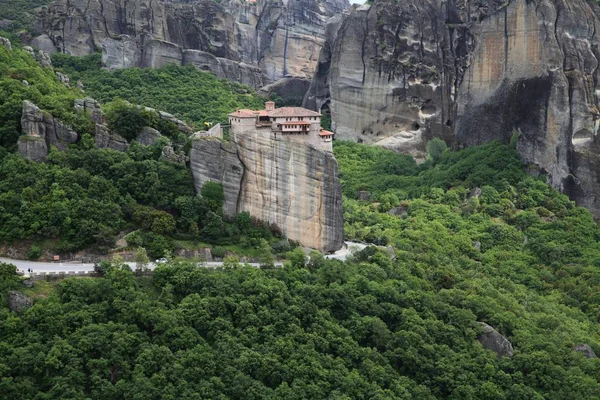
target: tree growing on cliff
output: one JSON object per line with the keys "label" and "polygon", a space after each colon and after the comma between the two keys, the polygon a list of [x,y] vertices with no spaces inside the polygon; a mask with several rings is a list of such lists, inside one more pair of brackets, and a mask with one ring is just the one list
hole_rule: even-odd
{"label": "tree growing on cliff", "polygon": [[446,143],[442,139],[434,138],[428,142],[426,146],[428,157],[435,165],[440,161],[443,154],[448,148]]}

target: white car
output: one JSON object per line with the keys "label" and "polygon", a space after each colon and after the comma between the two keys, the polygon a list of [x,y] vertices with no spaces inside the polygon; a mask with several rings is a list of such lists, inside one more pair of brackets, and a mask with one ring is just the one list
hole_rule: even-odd
{"label": "white car", "polygon": [[165,258],[160,258],[155,261],[155,264],[163,264],[168,262],[169,261]]}

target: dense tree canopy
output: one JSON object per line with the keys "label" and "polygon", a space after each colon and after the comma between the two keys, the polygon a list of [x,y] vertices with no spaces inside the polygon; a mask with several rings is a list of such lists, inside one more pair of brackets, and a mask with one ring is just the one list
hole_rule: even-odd
{"label": "dense tree canopy", "polygon": [[140,104],[172,113],[202,128],[205,123],[227,122],[227,114],[238,108],[258,109],[264,106],[263,101],[249,87],[235,82],[217,79],[214,75],[200,70],[192,66],[180,66],[170,65],[161,69],[145,69],[135,68],[110,71],[101,69],[99,54],[83,57],[75,57],[59,54],[53,56],[54,65],[66,73],[74,80],[81,80],[85,86],[86,93],[100,102],[108,102],[118,99],[123,99],[135,104]]}
{"label": "dense tree canopy", "polygon": [[[316,398],[355,399],[597,399],[600,395],[600,359],[587,359],[573,347],[587,342],[597,353],[600,349],[600,257],[598,228],[590,214],[539,180],[526,176],[512,148],[496,142],[458,152],[444,152],[436,164],[417,164],[380,148],[355,147],[365,162],[358,162],[351,150],[357,145],[341,142],[335,148],[344,182],[346,230],[349,237],[393,246],[396,254],[370,246],[347,261],[327,260],[314,251],[308,261],[298,249],[289,254],[284,269],[255,269],[227,261],[228,268],[216,271],[181,261],[172,261],[157,268],[152,277],[137,277],[118,261],[104,266],[104,278],[71,278],[58,283],[48,298],[39,298],[31,309],[17,315],[0,307],[0,396],[9,398],[198,399],[293,399]],[[498,356],[480,345],[476,336],[482,332],[477,321],[489,323],[512,342],[515,350],[511,358]],[[181,210],[178,224],[189,225],[196,217],[195,197],[181,197],[174,202]],[[251,217],[241,214],[234,222],[241,233],[252,228]],[[347,188],[372,189],[371,201],[354,200],[358,193]],[[8,269],[0,274],[0,282],[15,285]],[[206,190],[219,198],[217,185]],[[395,182],[387,189],[378,180]]]}

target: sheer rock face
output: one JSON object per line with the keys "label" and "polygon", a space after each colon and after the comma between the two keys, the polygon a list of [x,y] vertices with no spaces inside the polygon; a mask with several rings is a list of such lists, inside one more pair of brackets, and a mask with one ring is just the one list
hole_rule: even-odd
{"label": "sheer rock face", "polygon": [[51,146],[55,146],[60,150],[65,149],[69,144],[76,143],[79,139],[79,135],[68,126],[65,125],[51,115],[40,110],[36,105],[26,99],[23,104],[21,123],[22,135],[18,141],[19,152],[26,158],[37,161],[41,161],[45,160]]}
{"label": "sheer rock face", "polygon": [[[110,68],[137,67],[159,67],[168,63],[190,63],[211,71],[221,77],[243,81],[248,74],[252,77],[247,81],[257,88],[287,75],[311,77],[321,48],[327,19],[349,6],[348,0],[328,0],[321,2],[310,0],[259,0],[255,3],[225,0],[219,4],[212,0],[180,1],[150,0],[146,1],[108,0],[57,0],[38,14],[36,29],[40,35],[35,40],[48,48],[46,38],[50,39],[59,51],[74,55],[86,55],[102,48],[104,64]],[[212,58],[202,54],[185,54],[189,50],[198,50],[212,55]],[[255,69],[256,65],[261,68],[259,75]]]}
{"label": "sheer rock face", "polygon": [[334,130],[338,138],[377,144],[420,157],[424,155],[426,141],[433,137],[440,137],[460,147],[480,144],[493,139],[509,140],[514,132],[520,133],[517,148],[524,162],[536,165],[548,175],[548,182],[600,216],[600,160],[598,143],[600,78],[598,74],[600,11],[597,6],[582,0],[511,0],[507,1],[484,0],[476,4],[451,0],[441,3],[428,0],[413,0],[396,4],[391,0],[378,0],[371,6],[354,7],[338,21],[330,25],[315,76],[304,102],[306,108],[326,107],[331,111]]}
{"label": "sheer rock face", "polygon": [[303,245],[327,252],[334,251],[343,246],[343,224],[341,204],[341,188],[338,178],[337,163],[332,154],[320,151],[309,145],[303,145],[283,139],[276,140],[258,135],[239,138],[236,143],[225,144],[216,140],[202,139],[194,141],[190,157],[190,161],[197,192],[209,179],[223,184],[225,196],[224,212],[229,216],[246,210],[254,217],[278,226],[288,238],[299,242]]}

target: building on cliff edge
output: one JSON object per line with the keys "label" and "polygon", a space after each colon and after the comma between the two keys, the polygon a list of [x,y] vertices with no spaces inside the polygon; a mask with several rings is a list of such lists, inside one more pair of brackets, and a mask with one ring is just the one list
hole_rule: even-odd
{"label": "building on cliff edge", "polygon": [[311,145],[323,151],[332,152],[332,146],[333,132],[327,131],[321,127],[321,114],[301,107],[287,107],[275,108],[275,102],[269,101],[265,103],[265,109],[256,111],[247,109],[241,109],[229,114],[229,120],[231,136],[234,141],[241,135],[250,135],[257,134],[263,136],[269,136],[272,140],[285,139]]}

